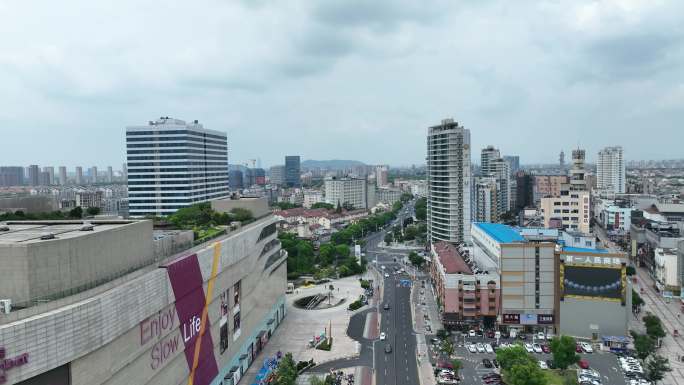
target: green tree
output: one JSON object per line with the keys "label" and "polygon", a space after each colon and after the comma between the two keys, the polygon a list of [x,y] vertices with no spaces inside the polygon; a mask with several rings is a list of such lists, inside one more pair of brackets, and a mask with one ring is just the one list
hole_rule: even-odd
{"label": "green tree", "polygon": [[275,206],[279,208],[281,210],[286,210],[294,208],[301,207],[300,205],[295,204],[288,202],[277,202]]}
{"label": "green tree", "polygon": [[328,266],[334,263],[336,256],[336,251],[335,247],[330,243],[326,243],[321,245],[319,249],[319,263],[324,266]]}
{"label": "green tree", "polygon": [[528,363],[537,364],[533,357],[529,355],[523,347],[519,345],[515,345],[515,346],[499,349],[496,352],[496,357],[501,366],[504,370],[508,370],[517,365],[524,365]]}
{"label": "green tree", "polygon": [[335,212],[339,214],[340,213],[342,212],[342,206],[341,206],[339,201],[338,200],[337,206]]}
{"label": "green tree", "polygon": [[508,369],[506,374],[507,383],[511,385],[546,385],[546,378],[536,362],[533,361],[520,364],[515,364],[509,369]]}
{"label": "green tree", "polygon": [[447,330],[443,329],[439,329],[436,334],[437,338],[441,340],[445,340],[449,337],[449,333]]}
{"label": "green tree", "polygon": [[647,378],[655,384],[656,384],[663,379],[666,373],[672,371],[668,359],[659,355],[652,355],[646,362],[646,372]]}
{"label": "green tree", "polygon": [[413,199],[413,195],[410,193],[402,193],[402,195],[400,197],[400,201],[404,203],[405,203]]}
{"label": "green tree", "polygon": [[83,209],[80,207],[76,207],[72,209],[69,212],[68,216],[69,218],[78,219],[82,218],[83,214]]}
{"label": "green tree", "polygon": [[443,340],[442,345],[441,347],[443,352],[449,357],[450,357],[454,354],[455,348],[452,340],[450,339],[447,339]]}
{"label": "green tree", "polygon": [[654,339],[663,338],[666,334],[663,328],[661,320],[655,315],[650,314],[643,317],[643,321],[646,327],[646,331],[649,336]]}
{"label": "green tree", "polygon": [[411,264],[419,268],[423,265],[425,261],[423,257],[419,256],[416,252],[413,251],[409,253],[408,257]]}
{"label": "green tree", "polygon": [[427,217],[427,199],[425,198],[420,198],[416,201],[415,208],[415,216],[417,220],[421,221],[425,221]]}
{"label": "green tree", "polygon": [[282,358],[275,371],[274,376],[275,381],[274,381],[276,385],[293,385],[297,377],[296,363],[293,358],[291,353],[286,353],[286,355]]}
{"label": "green tree", "polygon": [[563,336],[553,338],[550,345],[553,356],[554,365],[561,370],[566,370],[569,366],[579,362],[580,357],[576,352],[576,341],[572,337],[563,335]]}
{"label": "green tree", "polygon": [[98,207],[89,207],[86,210],[86,214],[87,212],[88,216],[95,216],[99,214],[100,212],[100,208]]}
{"label": "green tree", "polygon": [[323,202],[316,202],[318,203],[314,203],[311,207],[313,209],[318,209],[322,208],[325,209],[332,210],[336,207],[332,204]]}
{"label": "green tree", "polygon": [[251,211],[249,209],[241,208],[234,208],[230,211],[231,215],[231,219],[235,221],[244,222],[249,221],[253,219],[253,215]]}
{"label": "green tree", "polygon": [[407,226],[404,230],[404,239],[409,240],[414,240],[418,234],[418,229],[416,226],[410,225],[411,226]]}
{"label": "green tree", "polygon": [[384,242],[387,244],[391,244],[392,243],[394,238],[391,232],[387,232],[384,238]]}
{"label": "green tree", "polygon": [[456,359],[452,359],[451,362],[454,372],[458,373],[458,372],[463,365],[462,366],[462,362]]}
{"label": "green tree", "polygon": [[654,339],[649,336],[645,334],[641,334],[633,333],[632,335],[634,339],[634,344],[637,355],[637,357],[643,360],[655,351],[655,343]]}
{"label": "green tree", "polygon": [[644,305],[644,301],[638,293],[633,288],[632,293],[632,307],[634,311]]}
{"label": "green tree", "polygon": [[351,252],[349,246],[345,244],[341,244],[343,245],[339,245],[335,246],[335,250],[337,258],[340,259],[345,259],[349,257]]}

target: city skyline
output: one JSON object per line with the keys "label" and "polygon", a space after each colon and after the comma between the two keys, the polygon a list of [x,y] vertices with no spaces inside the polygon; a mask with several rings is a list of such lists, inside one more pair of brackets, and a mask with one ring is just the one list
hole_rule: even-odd
{"label": "city skyline", "polygon": [[[644,146],[640,136],[645,130],[653,137],[681,136],[677,118],[682,115],[682,85],[677,72],[684,60],[679,19],[684,4],[677,2],[576,2],[566,7],[543,2],[515,4],[494,1],[467,5],[438,1],[426,8],[410,2],[238,3],[210,7],[194,4],[139,9],[139,4],[121,2],[107,9],[87,3],[40,7],[19,3],[2,6],[11,17],[0,28],[5,36],[23,34],[26,39],[1,41],[0,76],[5,91],[0,97],[5,107],[0,131],[12,140],[4,153],[3,165],[49,164],[72,167],[81,163],[118,166],[125,159],[124,127],[139,124],[163,115],[190,121],[197,119],[208,128],[228,133],[229,159],[239,163],[259,155],[266,166],[279,164],[286,153],[301,154],[302,159],[357,159],[369,164],[424,164],[424,129],[438,118],[451,117],[472,132],[474,150],[493,144],[504,155],[520,155],[522,163],[554,163],[560,149],[585,148],[591,164],[602,147],[622,145],[627,160],[679,158],[678,141],[660,141],[657,146]],[[182,20],[203,19],[192,29],[164,29],[168,20]],[[495,27],[496,38],[486,32]],[[561,132],[565,143],[555,141]],[[123,29],[118,20],[129,20]]]}

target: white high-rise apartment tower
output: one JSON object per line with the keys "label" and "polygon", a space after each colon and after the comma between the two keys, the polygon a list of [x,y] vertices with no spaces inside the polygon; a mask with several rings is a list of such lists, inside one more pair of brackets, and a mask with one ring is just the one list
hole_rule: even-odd
{"label": "white high-rise apartment tower", "polygon": [[481,175],[486,177],[489,176],[495,172],[492,162],[497,159],[501,158],[500,151],[496,148],[490,145],[481,150]]}
{"label": "white high-rise apartment tower", "polygon": [[471,201],[471,182],[470,131],[459,125],[451,119],[444,119],[440,125],[429,127],[427,138],[427,172],[428,192],[427,213],[429,238],[431,242],[446,241],[453,243],[470,243]]}
{"label": "white high-rise apartment tower", "polygon": [[126,128],[128,193],[129,201],[129,212],[131,216],[168,215],[195,203],[229,196],[228,175],[227,138],[225,133],[205,128],[195,120],[191,123],[167,117],[163,117],[141,126],[130,126]]}
{"label": "white high-rise apartment tower", "polygon": [[597,162],[597,189],[604,190],[619,194],[625,193],[625,163],[623,154],[623,150],[621,146],[615,146],[613,147],[607,147],[599,151]]}

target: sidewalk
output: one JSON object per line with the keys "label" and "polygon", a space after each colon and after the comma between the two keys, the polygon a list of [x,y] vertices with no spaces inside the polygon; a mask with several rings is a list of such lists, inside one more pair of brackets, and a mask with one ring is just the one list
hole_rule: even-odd
{"label": "sidewalk", "polygon": [[[286,316],[269,341],[245,374],[246,379],[239,381],[245,384],[251,384],[260,368],[258,364],[263,361],[265,357],[273,357],[279,350],[283,353],[291,352],[295,361],[301,361],[313,359],[318,364],[341,358],[355,357],[359,355],[360,344],[347,335],[347,330],[352,313],[347,310],[347,305],[357,299],[364,291],[360,286],[358,276],[353,276],[331,282],[335,288],[339,288],[338,296],[346,298],[344,303],[332,308],[317,310],[306,310],[297,308],[292,304],[297,298],[313,295],[325,290],[330,283],[309,288],[300,288],[297,293],[287,295],[286,301],[287,311]],[[318,350],[308,346],[308,342],[316,334],[321,334],[332,325],[333,345],[331,351]]]}
{"label": "sidewalk", "polygon": [[644,333],[644,327],[642,319],[647,311],[652,313],[659,317],[667,334],[663,340],[662,346],[656,353],[669,359],[672,371],[667,374],[661,384],[668,385],[681,385],[681,379],[684,378],[684,363],[677,359],[684,354],[684,342],[681,337],[673,337],[673,330],[684,331],[684,321],[677,315],[681,313],[679,299],[674,299],[667,303],[661,295],[654,288],[654,281],[646,269],[638,267],[637,270],[638,284],[633,288],[639,293],[642,288],[645,292],[640,294],[645,303],[638,318],[634,317],[629,328]]}
{"label": "sidewalk", "polygon": [[414,331],[416,334],[416,349],[419,378],[421,385],[437,385],[436,380],[433,372],[433,368],[430,362],[428,354],[429,354],[425,334],[425,324],[423,307],[418,303],[421,297],[420,292],[421,288],[419,283],[413,283],[411,291],[411,309]]}

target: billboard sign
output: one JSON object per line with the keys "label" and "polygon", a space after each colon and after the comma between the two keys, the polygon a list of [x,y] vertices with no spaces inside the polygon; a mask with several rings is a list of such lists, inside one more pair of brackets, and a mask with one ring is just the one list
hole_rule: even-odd
{"label": "billboard sign", "polygon": [[618,266],[611,264],[575,264],[561,263],[560,270],[561,300],[565,298],[598,299],[625,303],[626,287],[626,268],[622,264]]}
{"label": "billboard sign", "polygon": [[520,315],[520,324],[525,325],[536,325],[537,323],[537,314],[524,313]]}
{"label": "billboard sign", "polygon": [[508,324],[520,324],[520,314],[508,313],[504,313],[506,314],[502,314],[502,319],[503,323]]}

